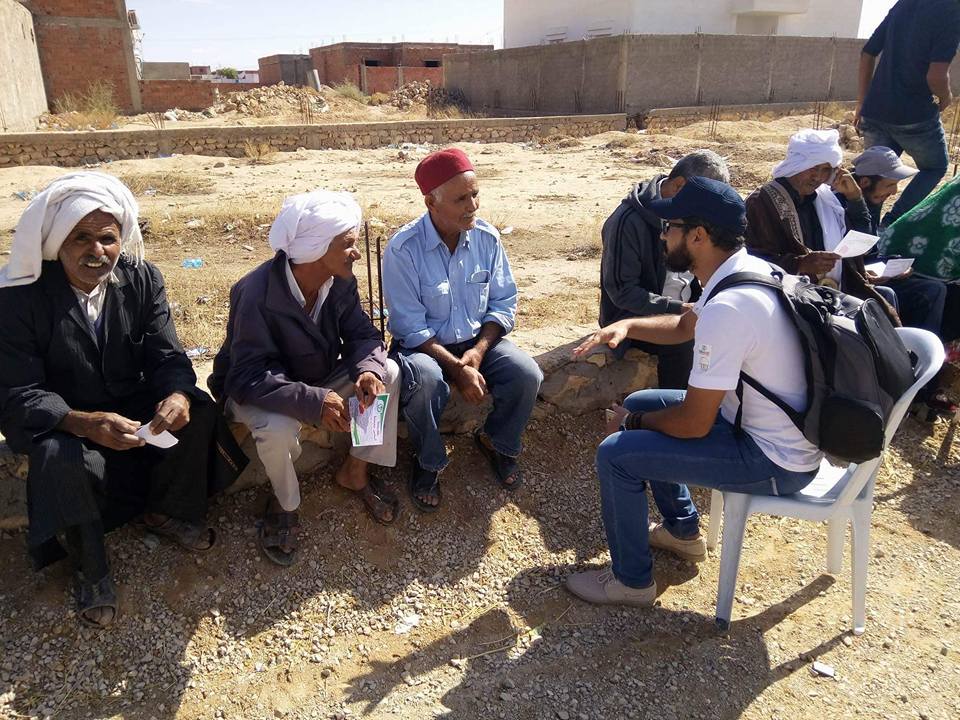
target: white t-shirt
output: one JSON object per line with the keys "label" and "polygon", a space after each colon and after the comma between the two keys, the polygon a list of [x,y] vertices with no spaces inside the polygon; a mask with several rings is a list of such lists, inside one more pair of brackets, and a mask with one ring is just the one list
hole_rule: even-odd
{"label": "white t-shirt", "polygon": [[[741,371],[745,372],[796,410],[805,410],[806,386],[802,352],[796,330],[771,289],[755,286],[743,286],[725,290],[707,304],[706,299],[721,280],[736,272],[754,272],[770,275],[770,265],[741,249],[725,261],[710,278],[694,308],[698,318],[695,333],[693,366],[688,385],[702,389],[727,391],[721,406],[722,418],[734,424],[739,404],[735,392]],[[748,385],[744,384],[742,427],[756,442],[765,455],[779,466],[792,471],[808,471],[818,468],[823,454],[805,438],[784,412]]]}

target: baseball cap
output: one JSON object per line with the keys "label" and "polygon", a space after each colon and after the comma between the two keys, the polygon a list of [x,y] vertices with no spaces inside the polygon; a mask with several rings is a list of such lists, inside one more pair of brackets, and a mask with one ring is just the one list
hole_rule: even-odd
{"label": "baseball cap", "polygon": [[729,184],[700,176],[695,176],[688,179],[679,192],[672,198],[652,201],[647,206],[653,213],[665,220],[672,220],[695,217],[703,220],[713,226],[725,229],[741,236],[746,230],[746,212],[744,200]]}
{"label": "baseball cap", "polygon": [[882,146],[872,146],[866,150],[853,161],[854,171],[858,176],[880,176],[888,179],[901,180],[915,176],[919,171],[904,165],[900,159],[892,149]]}

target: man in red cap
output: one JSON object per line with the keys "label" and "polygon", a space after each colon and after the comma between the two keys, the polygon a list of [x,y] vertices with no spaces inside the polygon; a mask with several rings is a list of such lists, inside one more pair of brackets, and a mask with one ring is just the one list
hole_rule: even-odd
{"label": "man in red cap", "polygon": [[436,511],[441,499],[438,476],[449,460],[438,428],[453,385],[469,403],[479,403],[490,393],[494,406],[476,437],[477,447],[489,461],[498,483],[514,491],[523,481],[518,463],[522,434],[535,403],[543,374],[532,358],[503,337],[514,327],[518,292],[497,229],[475,216],[479,207],[479,184],[471,162],[461,150],[451,148],[428,155],[418,166],[414,177],[424,197],[427,213],[399,230],[389,242],[383,261],[383,283],[391,333],[402,371],[401,407],[416,457],[408,484],[413,504],[424,512]]}

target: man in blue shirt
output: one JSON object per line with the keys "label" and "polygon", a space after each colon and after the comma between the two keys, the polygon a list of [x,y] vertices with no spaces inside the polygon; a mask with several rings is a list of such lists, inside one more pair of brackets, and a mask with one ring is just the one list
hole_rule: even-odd
{"label": "man in blue shirt", "polygon": [[534,406],[543,374],[533,359],[502,336],[514,328],[518,292],[497,229],[476,217],[479,206],[479,185],[472,165],[462,150],[450,149],[431,154],[418,165],[415,176],[429,212],[401,229],[389,240],[383,260],[383,283],[391,333],[402,371],[401,407],[416,457],[408,486],[413,504],[424,512],[436,511],[441,499],[438,476],[447,463],[446,450],[439,431],[440,419],[450,395],[451,383],[469,403],[480,403],[488,393],[493,396],[493,408],[476,437],[478,447],[488,460],[500,485],[514,491],[523,481],[518,464],[522,434]]}
{"label": "man in blue shirt", "polygon": [[880,145],[893,149],[898,155],[904,150],[912,157],[919,171],[881,223],[885,227],[914,207],[933,190],[946,171],[949,160],[943,125],[939,115],[953,103],[948,70],[960,44],[960,0],[899,0],[863,47],[860,63],[858,107],[855,121],[863,135],[865,148]]}

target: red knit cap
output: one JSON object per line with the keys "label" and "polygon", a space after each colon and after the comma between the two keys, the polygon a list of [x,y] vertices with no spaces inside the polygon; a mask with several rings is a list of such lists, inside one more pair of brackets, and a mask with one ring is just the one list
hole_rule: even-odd
{"label": "red knit cap", "polygon": [[456,148],[449,148],[431,154],[424,158],[418,165],[415,172],[415,179],[423,195],[427,195],[446,182],[457,175],[474,169],[472,164],[464,152]]}

